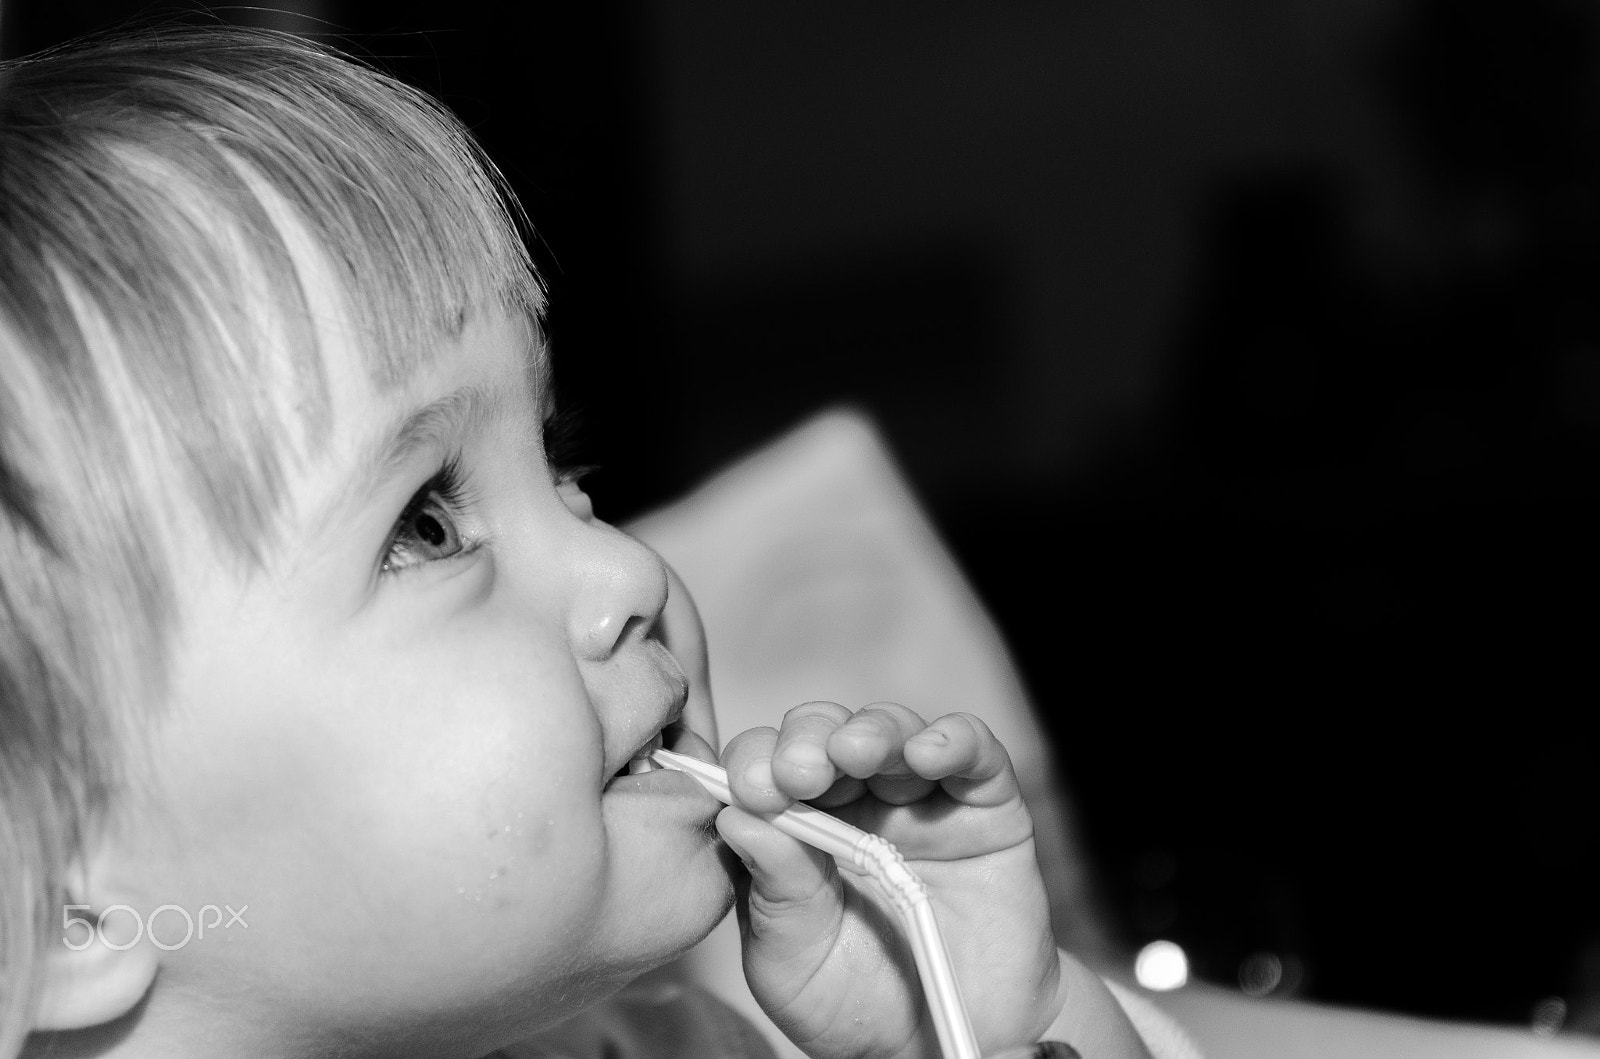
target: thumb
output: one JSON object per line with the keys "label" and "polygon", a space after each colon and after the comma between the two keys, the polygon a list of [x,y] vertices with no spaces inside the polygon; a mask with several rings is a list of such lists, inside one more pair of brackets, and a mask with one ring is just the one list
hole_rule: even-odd
{"label": "thumb", "polygon": [[756,974],[758,969],[792,970],[807,977],[825,959],[838,936],[843,919],[842,884],[832,858],[777,830],[762,817],[731,805],[720,812],[715,823],[723,839],[742,860],[750,875],[749,891],[738,907],[747,974]]}

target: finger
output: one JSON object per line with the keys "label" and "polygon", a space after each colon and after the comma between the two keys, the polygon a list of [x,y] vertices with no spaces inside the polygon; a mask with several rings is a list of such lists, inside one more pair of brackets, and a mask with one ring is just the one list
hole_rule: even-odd
{"label": "finger", "polygon": [[893,804],[903,804],[922,799],[937,785],[915,774],[903,757],[903,749],[908,738],[924,729],[927,724],[915,712],[899,704],[884,702],[873,704],[856,713],[829,738],[828,751],[835,764],[848,775],[866,780],[867,786],[876,797]]}
{"label": "finger", "polygon": [[903,753],[908,766],[920,776],[939,781],[949,795],[960,803],[976,806],[996,806],[1020,797],[1020,790],[1008,753],[983,720],[970,714],[958,713],[942,716],[905,742]]}
{"label": "finger", "polygon": [[772,766],[776,787],[795,799],[814,799],[828,792],[841,775],[829,758],[827,747],[832,733],[850,719],[850,711],[840,704],[823,701],[815,701],[798,705],[786,713],[779,731]]}
{"label": "finger", "polygon": [[745,865],[751,878],[746,899],[740,910],[741,931],[746,937],[747,955],[779,965],[827,951],[843,917],[842,887],[833,859],[776,830],[764,819],[732,805],[719,812],[716,823],[720,835]]}
{"label": "finger", "polygon": [[772,755],[778,734],[773,728],[754,728],[740,733],[731,739],[721,755],[721,761],[728,775],[729,787],[735,803],[757,813],[778,813],[792,803],[792,799],[778,790],[772,774]]}

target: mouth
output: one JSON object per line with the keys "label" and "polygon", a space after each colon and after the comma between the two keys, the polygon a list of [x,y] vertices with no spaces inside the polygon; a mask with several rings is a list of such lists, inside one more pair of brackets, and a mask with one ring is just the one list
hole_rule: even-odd
{"label": "mouth", "polygon": [[681,720],[674,720],[650,737],[611,778],[615,780],[660,770],[660,766],[656,765],[649,756],[653,751],[663,748],[674,750],[680,748],[680,743],[686,735],[693,735]]}
{"label": "mouth", "polygon": [[650,753],[665,746],[666,739],[665,734],[667,729],[653,735],[616,774],[613,778],[645,773],[659,768],[649,758]]}

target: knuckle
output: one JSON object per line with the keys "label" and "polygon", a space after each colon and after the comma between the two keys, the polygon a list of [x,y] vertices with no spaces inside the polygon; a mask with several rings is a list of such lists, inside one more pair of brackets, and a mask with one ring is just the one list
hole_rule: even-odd
{"label": "knuckle", "polygon": [[806,725],[815,722],[823,722],[833,727],[843,723],[850,717],[850,711],[842,705],[834,702],[818,700],[804,703],[793,707],[786,712],[783,719],[783,726],[786,730],[795,725]]}
{"label": "knuckle", "polygon": [[739,757],[749,754],[759,754],[767,751],[776,741],[777,731],[769,727],[759,727],[746,730],[734,736],[729,742],[723,752],[723,757]]}
{"label": "knuckle", "polygon": [[862,709],[861,714],[872,714],[888,719],[898,727],[913,726],[918,729],[926,724],[916,711],[900,703],[891,701],[880,701],[869,704]]}
{"label": "knuckle", "polygon": [[965,711],[949,714],[946,719],[955,723],[964,725],[969,728],[974,735],[983,740],[995,741],[995,737],[986,722],[976,715]]}

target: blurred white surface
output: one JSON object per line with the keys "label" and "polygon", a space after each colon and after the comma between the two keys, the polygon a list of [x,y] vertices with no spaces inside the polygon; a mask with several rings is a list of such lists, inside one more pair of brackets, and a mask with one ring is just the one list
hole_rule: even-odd
{"label": "blurred white surface", "polygon": [[[776,725],[789,707],[825,698],[855,708],[883,699],[904,703],[928,717],[961,710],[981,716],[1009,749],[1036,819],[1041,860],[1047,864],[1060,935],[1088,949],[1104,947],[1088,907],[1088,881],[1072,839],[1064,801],[1055,788],[1050,750],[998,632],[925,516],[875,428],[851,409],[821,414],[710,479],[689,496],[627,527],[661,553],[690,587],[707,629],[714,696],[723,739],[751,726]],[[720,995],[764,1023],[744,985],[732,917],[688,959],[694,974]]]}
{"label": "blurred white surface", "polygon": [[[856,708],[882,698],[902,702],[929,717],[959,709],[984,717],[1010,750],[1038,825],[1041,862],[1049,881],[1060,943],[1131,987],[1132,954],[1116,954],[1106,941],[1090,901],[1089,871],[1074,842],[1070,809],[1054,777],[1051,753],[999,633],[933,529],[871,422],[854,410],[837,410],[818,416],[718,474],[685,498],[627,527],[666,557],[690,587],[706,624],[718,717],[724,738],[751,726],[775,725],[789,706],[824,697]],[[1202,982],[1168,992],[1144,994],[1183,1023],[1210,1059],[1600,1059],[1600,1044],[1588,1038],[1541,1038],[1526,1030],[1448,1024],[1284,1000],[1256,999]],[[687,972],[764,1028],[783,1057],[801,1056],[762,1016],[744,984],[735,922],[731,916],[684,961]]]}

